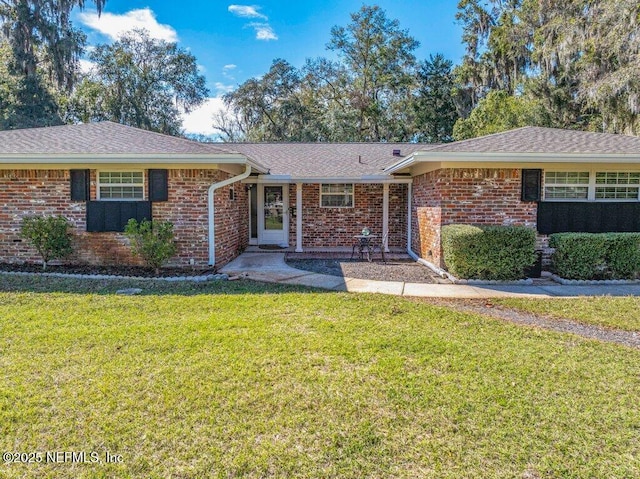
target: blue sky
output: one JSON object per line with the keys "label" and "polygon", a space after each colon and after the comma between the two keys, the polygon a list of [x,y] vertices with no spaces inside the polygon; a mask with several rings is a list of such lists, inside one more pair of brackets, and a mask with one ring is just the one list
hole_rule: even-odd
{"label": "blue sky", "polygon": [[[203,107],[185,117],[185,129],[190,133],[212,134],[210,118],[213,112],[221,107],[220,96],[250,78],[265,73],[275,58],[283,58],[296,67],[302,66],[307,58],[333,55],[324,49],[330,38],[330,28],[335,25],[347,25],[350,21],[350,13],[357,11],[365,3],[361,1],[337,0],[260,1],[248,3],[213,1],[196,1],[174,2],[127,0],[108,0],[102,16],[98,19],[92,4],[88,2],[84,12],[75,12],[74,21],[88,36],[89,44],[111,42],[123,31],[136,27],[146,28],[155,37],[176,42],[194,54],[211,90],[211,97]],[[383,0],[369,4],[379,5],[391,19],[397,19],[402,29],[407,29],[421,44],[416,53],[419,59],[428,58],[430,54],[440,53],[457,63],[463,55],[460,26],[455,23],[456,0],[395,0]]]}

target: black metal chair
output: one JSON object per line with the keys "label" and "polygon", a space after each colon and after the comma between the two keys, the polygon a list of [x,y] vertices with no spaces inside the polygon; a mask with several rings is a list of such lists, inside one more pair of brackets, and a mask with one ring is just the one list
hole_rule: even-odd
{"label": "black metal chair", "polygon": [[382,239],[380,243],[376,243],[372,244],[371,252],[372,256],[376,251],[377,250],[380,252],[382,259],[383,262],[386,263],[385,251],[387,246],[388,240],[388,235],[389,235],[388,231],[385,231],[382,237]]}

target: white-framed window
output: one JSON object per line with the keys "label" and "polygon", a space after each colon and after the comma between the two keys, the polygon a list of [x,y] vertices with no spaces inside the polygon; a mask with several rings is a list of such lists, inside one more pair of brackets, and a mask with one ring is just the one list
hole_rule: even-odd
{"label": "white-framed window", "polygon": [[339,184],[321,184],[320,195],[320,207],[334,207],[349,208],[354,206],[354,184]]}
{"label": "white-framed window", "polygon": [[595,179],[595,200],[638,200],[640,187],[640,172],[596,172]]}
{"label": "white-framed window", "polygon": [[596,169],[587,171],[545,171],[544,178],[544,199],[548,201],[560,201],[565,200],[572,201],[579,200],[602,201],[640,201],[640,171],[600,171]]}
{"label": "white-framed window", "polygon": [[144,171],[99,171],[97,177],[97,198],[100,200],[140,200],[144,199]]}
{"label": "white-framed window", "polygon": [[577,172],[571,171],[545,171],[544,184],[544,191],[545,199],[550,200],[584,200],[588,199],[590,176],[590,171],[584,171]]}

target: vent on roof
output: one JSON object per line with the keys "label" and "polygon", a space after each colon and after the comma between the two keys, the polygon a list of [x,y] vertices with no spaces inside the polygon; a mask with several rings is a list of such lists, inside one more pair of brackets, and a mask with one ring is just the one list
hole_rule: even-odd
{"label": "vent on roof", "polygon": [[399,149],[393,149],[393,156],[401,156],[401,150]]}

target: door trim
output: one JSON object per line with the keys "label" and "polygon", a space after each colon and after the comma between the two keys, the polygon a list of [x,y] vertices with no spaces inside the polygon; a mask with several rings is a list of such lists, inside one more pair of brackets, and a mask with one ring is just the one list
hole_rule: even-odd
{"label": "door trim", "polygon": [[[270,183],[264,184],[258,183],[257,188],[258,200],[257,204],[258,214],[258,245],[267,244],[276,244],[282,247],[289,247],[289,185],[284,183],[282,184],[276,184]],[[265,238],[264,212],[264,188],[278,186],[282,187],[283,195],[283,223],[282,238],[276,240]]]}

